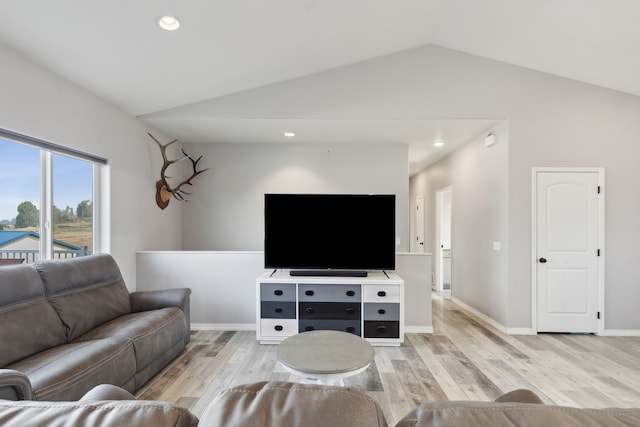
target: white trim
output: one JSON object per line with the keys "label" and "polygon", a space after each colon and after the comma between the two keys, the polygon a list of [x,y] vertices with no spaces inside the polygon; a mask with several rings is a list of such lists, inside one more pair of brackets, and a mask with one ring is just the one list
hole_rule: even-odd
{"label": "white trim", "polygon": [[604,272],[605,264],[604,260],[605,256],[605,199],[605,169],[602,167],[532,167],[531,192],[531,320],[532,318],[531,329],[537,334],[537,260],[536,256],[537,252],[537,173],[542,172],[587,172],[596,173],[598,177],[598,185],[601,190],[598,200],[598,246],[601,252],[600,257],[598,257],[597,309],[600,313],[600,317],[597,321],[597,335],[605,335],[605,314],[604,306],[605,290],[605,276]]}
{"label": "white trim", "polygon": [[256,323],[246,324],[233,324],[211,323],[191,323],[191,330],[202,330],[207,331],[211,330],[232,331],[256,331]]}
{"label": "white trim", "polygon": [[40,191],[40,217],[39,221],[40,233],[40,253],[39,255],[41,260],[49,260],[53,258],[53,213],[52,209],[53,203],[53,157],[50,151],[40,150],[40,170],[41,174]]}
{"label": "white trim", "polygon": [[537,332],[532,328],[506,328],[506,332],[505,333],[509,335],[537,335]]}
{"label": "white trim", "polygon": [[83,152],[47,141],[23,134],[14,132],[6,129],[0,128],[0,138],[26,145],[34,147],[38,149],[64,155],[99,164],[105,165],[109,162],[106,158]]}
{"label": "white trim", "polygon": [[[444,283],[443,274],[443,267],[441,234],[442,212],[442,195],[450,191],[453,198],[451,185],[435,190],[435,232],[434,255],[434,260],[435,272],[434,270],[435,283],[434,287],[436,291],[444,291],[443,281]],[[450,285],[451,290],[452,285]]]}
{"label": "white trim", "polygon": [[[235,324],[213,323],[191,323],[191,330],[205,330],[203,331],[212,330],[239,331],[256,331],[256,324]],[[405,326],[404,331],[406,333],[434,333],[433,326]]]}
{"label": "white trim", "polygon": [[434,333],[433,326],[405,326],[404,328],[404,332],[407,333],[425,333],[432,334]]}
{"label": "white trim", "polygon": [[620,336],[635,337],[640,336],[640,330],[634,329],[605,329],[603,334],[601,335],[608,336]]}
{"label": "white trim", "polygon": [[508,328],[474,308],[470,306],[458,299],[452,296],[451,300],[456,304],[460,306],[482,321],[488,324],[499,331],[505,334],[512,335],[537,335],[536,331],[531,328]]}

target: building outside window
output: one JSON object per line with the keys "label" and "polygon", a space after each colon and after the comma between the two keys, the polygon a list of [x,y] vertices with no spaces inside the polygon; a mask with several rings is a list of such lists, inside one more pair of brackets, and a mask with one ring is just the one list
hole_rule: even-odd
{"label": "building outside window", "polygon": [[90,255],[96,250],[97,235],[99,195],[96,190],[100,167],[105,164],[105,160],[42,141],[0,130],[0,266],[9,264],[32,263],[42,259],[56,259]]}

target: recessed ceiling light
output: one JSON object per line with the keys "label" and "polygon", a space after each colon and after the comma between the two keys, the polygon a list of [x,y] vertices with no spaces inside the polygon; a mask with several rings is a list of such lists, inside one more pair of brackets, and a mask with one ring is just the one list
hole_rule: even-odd
{"label": "recessed ceiling light", "polygon": [[295,133],[293,132],[286,132],[285,131],[284,136],[289,137],[294,137],[295,135]]}
{"label": "recessed ceiling light", "polygon": [[433,146],[438,148],[444,146],[444,141],[440,140],[438,140],[434,142]]}
{"label": "recessed ceiling light", "polygon": [[157,21],[158,25],[163,29],[167,31],[173,31],[177,30],[180,26],[180,23],[178,19],[172,16],[166,15],[158,18]]}

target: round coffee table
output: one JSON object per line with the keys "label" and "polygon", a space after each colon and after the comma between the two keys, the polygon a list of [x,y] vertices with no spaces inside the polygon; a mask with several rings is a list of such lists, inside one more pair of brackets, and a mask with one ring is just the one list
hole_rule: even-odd
{"label": "round coffee table", "polygon": [[365,370],[374,359],[375,352],[371,344],[364,339],[356,335],[344,332],[325,330],[314,330],[316,331],[303,332],[289,337],[280,343],[276,352],[277,359],[287,370],[301,377],[316,380],[318,384],[343,385],[343,378],[357,374]]}

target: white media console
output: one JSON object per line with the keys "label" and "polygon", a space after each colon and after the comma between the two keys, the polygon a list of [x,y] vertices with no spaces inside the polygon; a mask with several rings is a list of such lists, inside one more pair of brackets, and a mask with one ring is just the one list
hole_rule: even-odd
{"label": "white media console", "polygon": [[266,272],[256,279],[257,339],[263,344],[277,343],[292,335],[302,332],[314,330],[336,330],[348,332],[365,338],[373,345],[399,346],[404,340],[404,281],[395,273],[371,272],[365,277],[290,276],[288,270],[278,270],[274,272]]}

